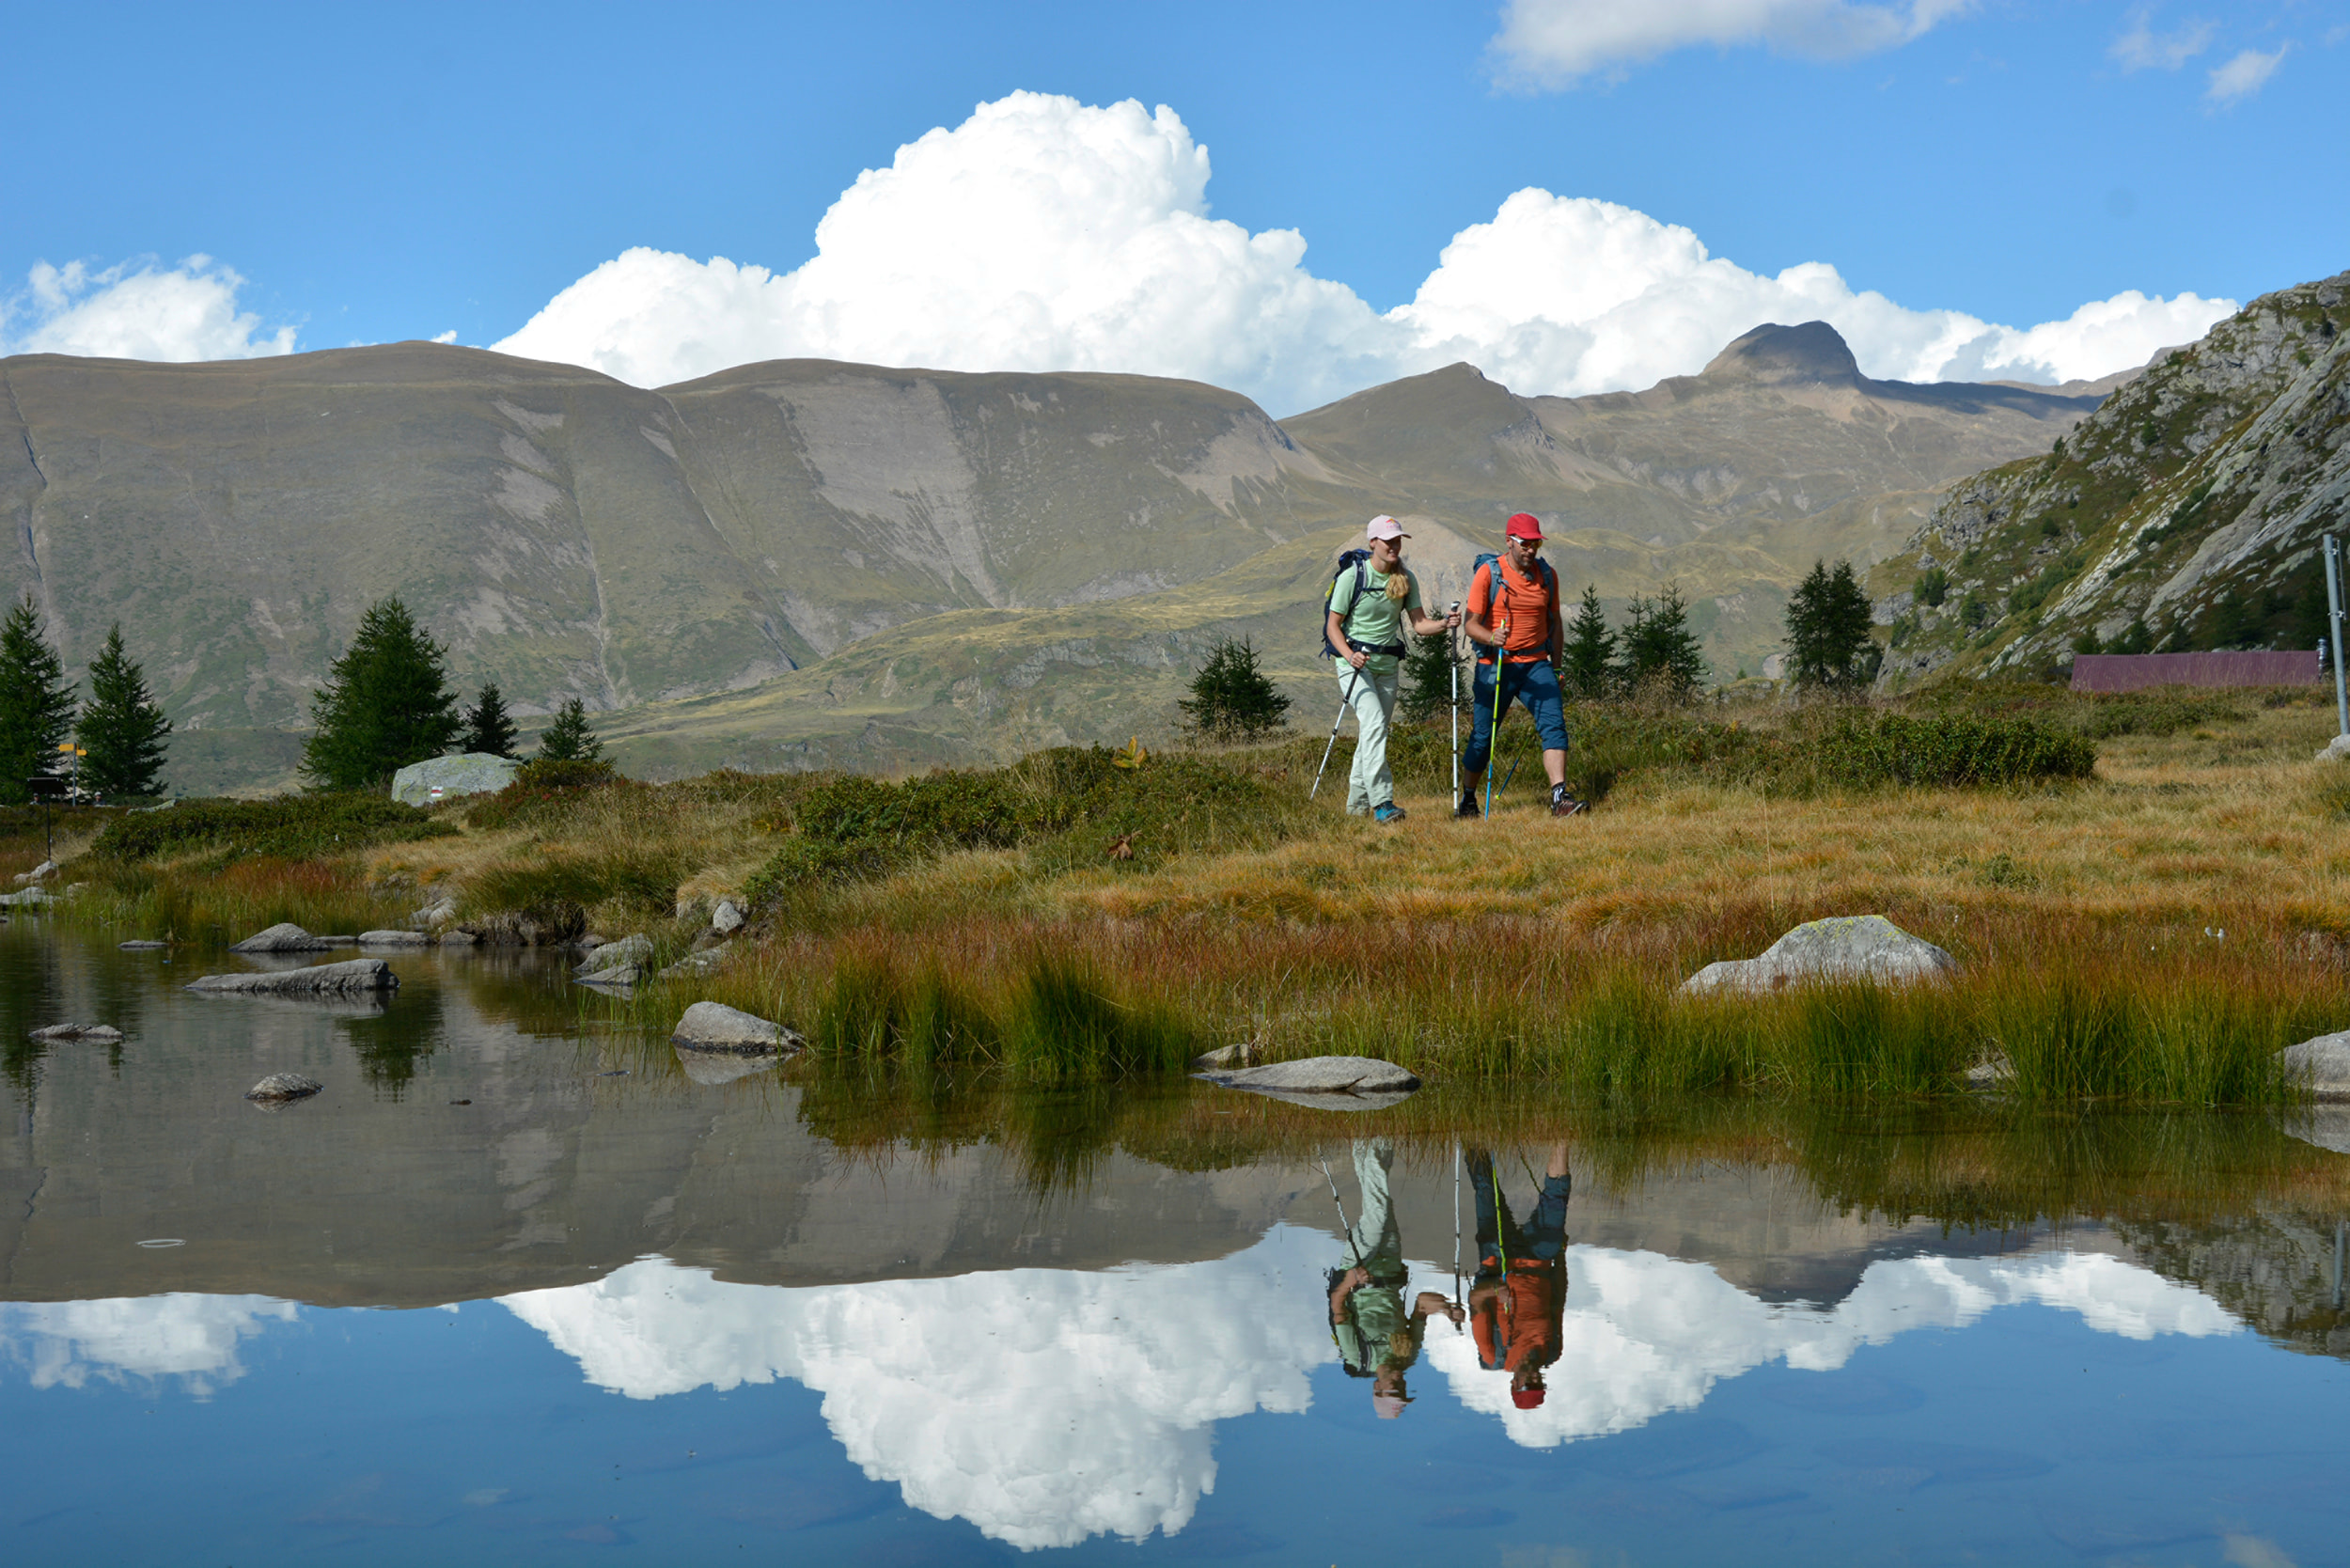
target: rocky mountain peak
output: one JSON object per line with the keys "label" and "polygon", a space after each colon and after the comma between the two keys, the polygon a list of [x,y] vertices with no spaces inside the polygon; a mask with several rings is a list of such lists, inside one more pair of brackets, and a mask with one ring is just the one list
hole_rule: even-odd
{"label": "rocky mountain peak", "polygon": [[1822,320],[1791,326],[1765,322],[1733,340],[1705,367],[1700,376],[1711,382],[1740,382],[1767,385],[1812,384],[1856,386],[1863,378],[1851,350],[1836,329]]}

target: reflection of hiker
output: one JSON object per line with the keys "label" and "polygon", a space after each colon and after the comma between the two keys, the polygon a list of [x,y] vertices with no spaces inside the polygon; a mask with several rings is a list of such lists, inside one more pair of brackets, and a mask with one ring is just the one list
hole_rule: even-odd
{"label": "reflection of hiker", "polygon": [[1382,514],[1368,525],[1369,553],[1349,570],[1342,565],[1332,585],[1325,609],[1325,642],[1334,655],[1344,701],[1355,710],[1358,731],[1346,808],[1350,814],[1369,814],[1384,824],[1402,821],[1405,812],[1393,803],[1393,779],[1386,759],[1386,730],[1398,697],[1404,623],[1422,635],[1450,629],[1458,620],[1434,618],[1423,613],[1418,584],[1402,563],[1403,530],[1395,518]]}
{"label": "reflection of hiker", "polygon": [[1566,1211],[1571,1185],[1566,1144],[1554,1144],[1536,1201],[1523,1227],[1513,1220],[1501,1198],[1491,1152],[1471,1150],[1465,1162],[1475,1195],[1479,1265],[1467,1300],[1472,1330],[1483,1368],[1510,1372],[1513,1403],[1522,1409],[1537,1407],[1544,1399],[1543,1370],[1559,1356],[1567,1278],[1564,1260]]}
{"label": "reflection of hiker", "polygon": [[1554,661],[1563,656],[1564,642],[1556,574],[1538,557],[1543,541],[1539,519],[1521,512],[1507,520],[1508,549],[1475,571],[1465,603],[1467,635],[1480,647],[1472,689],[1472,735],[1461,763],[1465,791],[1455,808],[1456,817],[1477,817],[1477,784],[1486,768],[1496,728],[1512,701],[1524,703],[1536,727],[1543,748],[1543,762],[1551,785],[1551,811],[1554,816],[1574,815],[1585,808],[1566,792],[1565,769],[1569,740]]}
{"label": "reflection of hiker", "polygon": [[1440,1293],[1420,1292],[1407,1315],[1401,1292],[1408,1278],[1389,1192],[1393,1143],[1383,1137],[1354,1142],[1354,1157],[1361,1196],[1357,1220],[1348,1231],[1350,1268],[1330,1271],[1328,1294],[1329,1323],[1348,1375],[1371,1378],[1373,1405],[1381,1419],[1397,1419],[1410,1401],[1404,1375],[1419,1356],[1427,1315],[1434,1310],[1459,1324],[1463,1309],[1450,1305]]}

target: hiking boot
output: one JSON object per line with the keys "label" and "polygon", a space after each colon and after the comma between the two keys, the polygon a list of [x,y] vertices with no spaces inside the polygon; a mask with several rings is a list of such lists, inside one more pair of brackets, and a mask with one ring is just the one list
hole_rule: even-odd
{"label": "hiking boot", "polygon": [[1389,802],[1381,805],[1374,808],[1371,814],[1375,822],[1383,825],[1389,825],[1405,821],[1406,813],[1403,808]]}
{"label": "hiking boot", "polygon": [[1457,804],[1454,813],[1456,819],[1468,820],[1481,817],[1481,811],[1473,793],[1465,795]]}
{"label": "hiking boot", "polygon": [[1587,808],[1586,804],[1568,795],[1563,785],[1553,787],[1550,812],[1555,817],[1566,817],[1585,812]]}

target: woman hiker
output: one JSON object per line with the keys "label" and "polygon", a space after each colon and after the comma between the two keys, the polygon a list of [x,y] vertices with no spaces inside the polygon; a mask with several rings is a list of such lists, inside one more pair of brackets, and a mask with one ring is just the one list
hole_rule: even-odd
{"label": "woman hiker", "polygon": [[1448,631],[1459,623],[1457,616],[1437,619],[1424,614],[1418,584],[1402,563],[1402,542],[1407,536],[1395,517],[1381,514],[1367,525],[1368,557],[1352,571],[1339,571],[1325,608],[1325,638],[1337,654],[1336,668],[1345,702],[1353,708],[1359,725],[1346,808],[1351,815],[1368,814],[1383,824],[1402,822],[1406,812],[1393,802],[1393,779],[1386,759],[1386,729],[1398,697],[1405,622],[1420,635]]}
{"label": "woman hiker", "polygon": [[1543,762],[1551,785],[1551,815],[1569,816],[1585,810],[1584,804],[1569,795],[1564,779],[1569,737],[1554,662],[1563,656],[1564,641],[1556,575],[1538,557],[1543,541],[1538,518],[1521,512],[1508,519],[1506,552],[1475,571],[1465,602],[1467,635],[1480,648],[1472,689],[1472,736],[1460,762],[1465,792],[1454,811],[1459,818],[1478,817],[1477,788],[1487,766],[1496,729],[1512,700],[1523,701],[1535,724],[1543,745]]}

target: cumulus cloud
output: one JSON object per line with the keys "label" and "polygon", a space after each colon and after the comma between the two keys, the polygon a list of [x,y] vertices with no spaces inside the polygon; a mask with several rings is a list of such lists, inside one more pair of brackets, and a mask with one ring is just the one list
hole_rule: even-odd
{"label": "cumulus cloud", "polygon": [[297,339],[294,326],[264,327],[258,314],[238,309],[237,295],[245,281],[237,272],[198,254],[168,268],[146,260],[96,271],[78,260],[60,267],[40,261],[29,271],[26,290],[0,304],[0,353],[49,353],[175,362],[243,358],[292,353]]}
{"label": "cumulus cloud", "polygon": [[92,1381],[177,1378],[194,1394],[206,1394],[243,1375],[237,1350],[242,1341],[260,1334],[270,1324],[296,1322],[297,1309],[293,1303],[259,1296],[233,1296],[175,1293],[149,1297],[0,1305],[0,1357],[25,1367],[33,1388],[83,1388]]}
{"label": "cumulus cloud", "polygon": [[1510,0],[1492,48],[1502,64],[1504,79],[1523,85],[1557,87],[1694,45],[1766,46],[1781,53],[1820,59],[1845,59],[1902,45],[1969,8],[1972,0],[1913,0],[1908,6],[1855,4],[1848,0],[1649,0],[1635,6],[1613,0]]}
{"label": "cumulus cloud", "polygon": [[2248,48],[2211,71],[2205,96],[2215,105],[2226,106],[2257,94],[2274,74],[2292,46],[2286,42],[2267,54]]}
{"label": "cumulus cloud", "polygon": [[1950,310],[1914,310],[1848,284],[1832,265],[1811,261],[1763,276],[1712,254],[1694,232],[1616,204],[1527,188],[1452,240],[1411,303],[1384,313],[1305,267],[1306,240],[1292,229],[1254,233],[1208,214],[1209,159],[1174,112],[1021,92],[979,108],[958,128],[932,130],[846,191],[816,228],[816,256],[793,273],[640,247],[604,263],[562,291],[497,349],[516,355],[586,365],[638,385],[664,385],[760,359],[807,356],[949,369],[1092,370],[1186,377],[1234,388],[1284,415],[1392,379],[1467,359],[1520,392],[1571,394],[1637,388],[1699,369],[1730,340],[1761,323],[1827,320],[1843,333],[1867,373],[1884,379],[1997,378],[2056,382],[2125,369],[2232,312],[2233,301],[2123,293],[2082,306],[2069,320],[2016,329]]}
{"label": "cumulus cloud", "polygon": [[2108,52],[2126,73],[2147,69],[2176,71],[2207,47],[2217,26],[2209,21],[2190,20],[2170,32],[2157,35],[2152,29],[2149,13],[2141,9],[2131,15],[2129,29],[2115,39]]}

